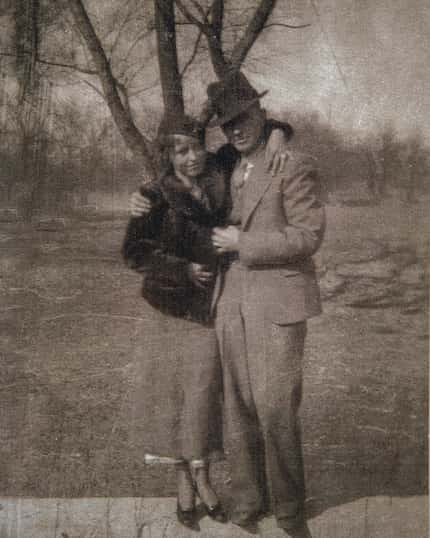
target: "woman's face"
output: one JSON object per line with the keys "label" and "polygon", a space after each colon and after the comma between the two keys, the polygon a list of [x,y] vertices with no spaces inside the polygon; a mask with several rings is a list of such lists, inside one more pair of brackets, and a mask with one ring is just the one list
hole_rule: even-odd
{"label": "woman's face", "polygon": [[173,135],[173,145],[170,151],[170,159],[174,169],[177,174],[185,176],[189,178],[194,178],[200,175],[204,169],[206,161],[206,149],[198,139],[190,136],[182,135]]}

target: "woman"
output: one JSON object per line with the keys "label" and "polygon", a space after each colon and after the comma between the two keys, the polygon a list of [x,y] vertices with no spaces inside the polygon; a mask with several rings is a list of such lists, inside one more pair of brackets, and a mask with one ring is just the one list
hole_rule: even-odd
{"label": "woman", "polygon": [[[144,448],[160,456],[170,456],[162,461],[176,461],[178,488],[177,516],[180,521],[190,528],[196,528],[195,491],[197,491],[209,515],[218,521],[226,521],[226,516],[208,479],[208,463],[211,457],[221,450],[221,414],[219,408],[220,381],[221,375],[215,334],[211,326],[211,305],[217,261],[210,238],[212,227],[222,225],[229,206],[228,178],[238,156],[231,146],[225,146],[215,155],[206,153],[204,143],[204,130],[196,121],[186,117],[170,118],[160,124],[158,139],[163,170],[158,181],[145,187],[132,197],[132,218],[129,224],[123,250],[125,259],[131,267],[144,273],[143,297],[163,315],[172,350],[165,353],[162,359],[143,365],[150,369],[145,389],[153,394],[154,401],[163,400],[163,417],[152,414],[148,423],[141,421],[143,433],[152,430],[155,444]],[[281,151],[292,133],[290,125],[272,121],[269,125],[272,134],[268,146],[268,165],[273,171],[283,166],[284,155]]]}
{"label": "woman", "polygon": [[139,409],[142,430],[147,437],[144,444],[147,460],[150,453],[176,463],[178,490],[177,515],[180,522],[191,528],[197,528],[197,514],[195,506],[196,491],[210,516],[221,523],[226,521],[225,513],[209,481],[208,472],[208,460],[222,449],[220,401],[221,375],[215,334],[211,326],[211,314],[210,310],[216,267],[216,258],[206,238],[212,227],[222,222],[226,198],[224,174],[205,151],[203,127],[189,117],[175,117],[161,123],[158,138],[163,170],[158,181],[146,186],[141,192],[151,203],[151,211],[139,218],[132,218],[129,223],[123,247],[123,254],[129,266],[144,274],[143,296],[162,319],[171,349],[160,358],[142,364],[144,370],[141,389],[145,391],[145,401],[158,402],[159,414],[152,409]]}

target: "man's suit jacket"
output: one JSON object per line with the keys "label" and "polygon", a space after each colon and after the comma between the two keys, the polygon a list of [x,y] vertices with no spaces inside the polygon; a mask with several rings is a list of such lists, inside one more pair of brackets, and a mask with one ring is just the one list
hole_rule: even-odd
{"label": "man's suit jacket", "polygon": [[[325,227],[325,213],[320,197],[319,181],[312,159],[301,154],[291,152],[284,171],[274,177],[265,171],[264,152],[260,152],[256,157],[249,175],[243,187],[242,209],[238,261],[241,267],[240,276],[243,293],[242,302],[250,308],[257,308],[266,318],[278,324],[288,324],[302,321],[321,312],[320,296],[312,256],[322,243]],[[228,301],[228,297],[223,297],[222,301]]]}

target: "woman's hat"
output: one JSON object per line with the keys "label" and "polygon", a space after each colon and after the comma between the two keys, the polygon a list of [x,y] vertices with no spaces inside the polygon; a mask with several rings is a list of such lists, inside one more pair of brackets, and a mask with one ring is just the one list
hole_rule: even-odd
{"label": "woman's hat", "polygon": [[185,114],[167,114],[161,121],[157,133],[157,141],[160,146],[166,145],[170,136],[175,135],[180,135],[189,136],[197,139],[202,143],[204,143],[205,131],[204,126],[197,120]]}
{"label": "woman's hat", "polygon": [[208,98],[212,112],[218,116],[209,122],[210,127],[220,126],[228,122],[245,111],[262,97],[268,93],[268,90],[258,93],[252,86],[244,75],[239,71],[232,71],[224,79],[210,84],[207,89]]}

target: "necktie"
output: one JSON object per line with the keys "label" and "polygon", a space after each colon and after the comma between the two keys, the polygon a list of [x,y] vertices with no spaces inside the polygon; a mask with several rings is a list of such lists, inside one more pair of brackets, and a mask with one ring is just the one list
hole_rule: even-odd
{"label": "necktie", "polygon": [[253,164],[249,162],[244,159],[243,158],[239,166],[238,173],[235,174],[234,181],[234,185],[237,190],[241,189],[248,178],[251,170],[253,168]]}

